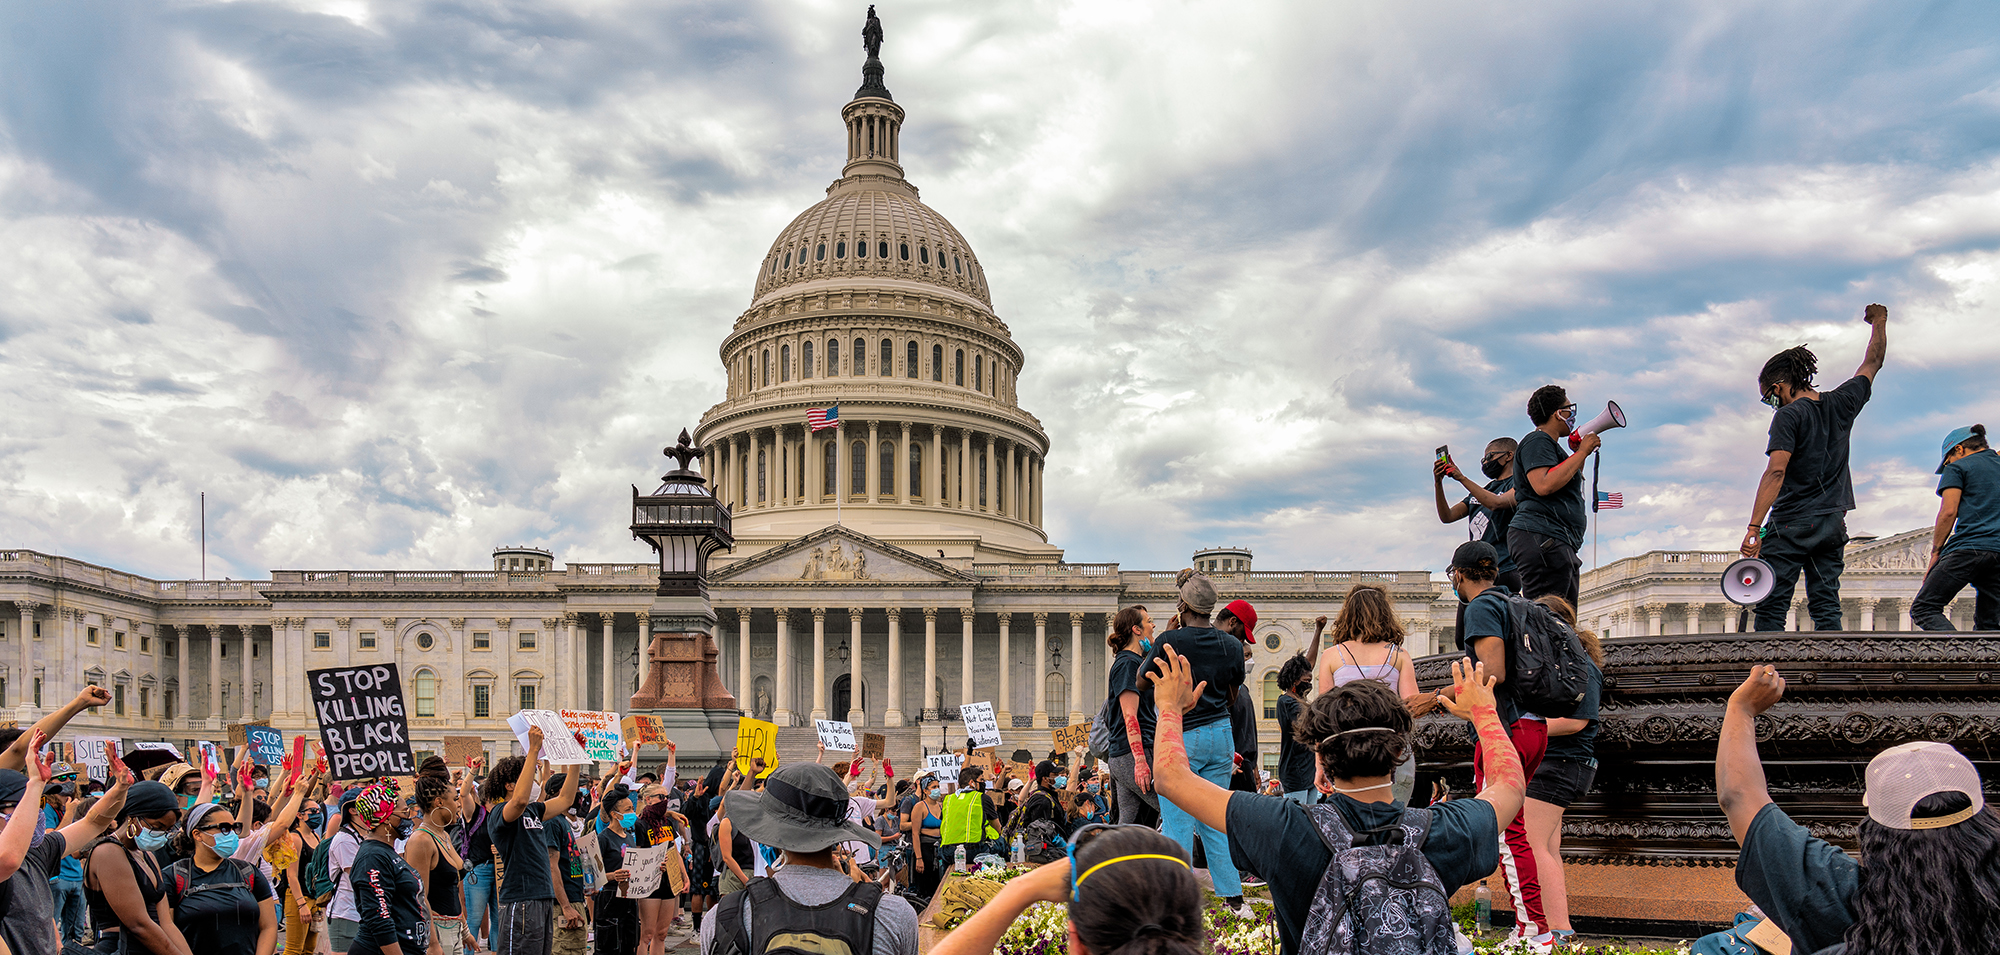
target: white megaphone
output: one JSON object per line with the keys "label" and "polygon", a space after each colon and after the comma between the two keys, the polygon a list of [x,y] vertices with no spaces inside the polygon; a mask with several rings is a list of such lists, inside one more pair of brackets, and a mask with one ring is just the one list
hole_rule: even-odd
{"label": "white megaphone", "polygon": [[1606,409],[1598,416],[1571,434],[1568,439],[1570,447],[1574,450],[1579,447],[1583,436],[1601,433],[1608,430],[1626,427],[1626,417],[1615,402],[1607,402]]}
{"label": "white megaphone", "polygon": [[1731,564],[1724,574],[1722,581],[1722,592],[1729,601],[1740,606],[1752,606],[1761,602],[1768,597],[1773,588],[1774,572],[1769,564],[1757,558],[1744,558]]}

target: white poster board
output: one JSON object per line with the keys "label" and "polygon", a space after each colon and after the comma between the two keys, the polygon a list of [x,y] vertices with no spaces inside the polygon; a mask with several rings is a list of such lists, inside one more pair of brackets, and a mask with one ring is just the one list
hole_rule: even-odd
{"label": "white poster board", "polygon": [[826,750],[852,752],[858,750],[852,723],[843,721],[815,720],[816,728],[819,740]]}
{"label": "white poster board", "polygon": [[132,745],[134,750],[147,750],[164,751],[171,754],[177,759],[185,759],[180,750],[170,742],[136,742]]}
{"label": "white poster board", "polygon": [[594,833],[575,837],[576,848],[583,865],[586,891],[593,892],[599,891],[605,882],[605,872],[603,865],[600,844]]}
{"label": "white poster board", "polygon": [[989,701],[961,705],[960,709],[967,736],[972,740],[975,748],[999,747],[1003,741],[998,725],[993,703]]}
{"label": "white poster board", "polygon": [[635,899],[648,897],[659,887],[663,874],[663,866],[668,853],[674,851],[671,845],[646,848],[633,848],[625,850],[623,857],[623,867],[629,872],[629,878],[620,891],[620,897]]}
{"label": "white poster board", "polygon": [[542,728],[543,736],[541,757],[558,766],[584,765],[593,762],[575,738],[575,732],[562,721],[560,714],[552,710],[522,710],[508,718],[508,723],[525,751],[528,744],[528,730],[531,725]]}
{"label": "white poster board", "polygon": [[962,766],[963,758],[960,754],[952,753],[926,755],[925,773],[936,775],[942,778],[955,779]]}
{"label": "white poster board", "polygon": [[109,767],[106,743],[117,743],[117,738],[103,737],[78,736],[72,745],[73,761],[83,767],[88,778],[109,783]]}

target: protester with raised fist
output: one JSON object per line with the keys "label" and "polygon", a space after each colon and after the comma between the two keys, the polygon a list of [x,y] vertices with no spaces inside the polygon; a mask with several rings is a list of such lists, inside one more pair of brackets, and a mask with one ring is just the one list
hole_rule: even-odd
{"label": "protester with raised fist", "polygon": [[1781,352],[1767,360],[1758,378],[1761,399],[1774,410],[1766,451],[1767,461],[1755,495],[1750,522],[1740,550],[1745,556],[1762,559],[1773,568],[1773,590],[1756,608],[1757,631],[1783,630],[1800,573],[1806,576],[1808,609],[1816,630],[1842,630],[1839,584],[1848,537],[1844,514],[1856,507],[1849,465],[1849,441],[1854,420],[1870,398],[1874,379],[1885,360],[1887,308],[1871,303],[1864,314],[1873,329],[1862,361],[1852,378],[1827,393],[1812,389],[1818,359],[1804,344]]}

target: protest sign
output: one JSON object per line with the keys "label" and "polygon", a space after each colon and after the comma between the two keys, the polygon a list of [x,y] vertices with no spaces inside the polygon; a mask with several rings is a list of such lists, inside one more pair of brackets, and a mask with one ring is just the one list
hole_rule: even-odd
{"label": "protest sign", "polygon": [[1021,779],[1032,786],[1034,779],[1033,763],[1024,761],[1011,761],[1009,765],[1009,778]]}
{"label": "protest sign", "polygon": [[617,761],[623,740],[619,714],[612,712],[563,709],[558,711],[563,724],[583,739],[583,750],[591,761],[610,762]]}
{"label": "protest sign", "polygon": [[926,756],[925,772],[937,775],[941,778],[954,778],[963,765],[962,755],[954,753],[941,753]]}
{"label": "protest sign", "polygon": [[558,766],[586,764],[592,761],[575,737],[575,732],[566,726],[558,712],[551,710],[523,710],[508,718],[508,723],[525,751],[528,744],[528,731],[531,725],[542,729],[541,757]]}
{"label": "protest sign", "polygon": [[218,777],[218,786],[227,786],[227,762],[221,749],[210,741],[198,740],[195,744],[196,759],[193,764],[198,768],[203,768],[207,773]]}
{"label": "protest sign", "polygon": [[185,759],[179,749],[170,742],[137,742],[132,745],[135,750],[151,750],[164,751],[171,754],[177,759]]}
{"label": "protest sign", "polygon": [[752,771],[752,759],[763,759],[763,770],[757,775],[766,776],[777,767],[779,762],[776,747],[776,724],[745,717],[739,719],[737,746],[739,771],[748,776]]}
{"label": "protest sign", "polygon": [[854,728],[850,722],[825,720],[815,720],[816,728],[819,741],[826,750],[849,752],[856,751]]}
{"label": "protest sign", "polygon": [[1068,752],[1088,745],[1090,722],[1086,720],[1079,723],[1052,730],[1052,738],[1055,749],[1060,752]]}
{"label": "protest sign", "polygon": [[255,720],[234,724],[228,727],[228,747],[235,748],[249,745],[247,734],[250,727],[269,727],[269,720]]}
{"label": "protest sign", "polygon": [[253,724],[245,724],[244,728],[246,737],[246,744],[250,750],[252,761],[258,765],[273,766],[281,765],[285,757],[284,738],[282,732],[267,725]]}
{"label": "protest sign", "polygon": [[646,746],[657,746],[672,747],[672,743],[667,736],[663,721],[659,717],[641,714],[634,714],[623,719],[620,724],[627,744],[634,750]]}
{"label": "protest sign", "polygon": [[389,664],[309,670],[306,675],[324,748],[330,759],[330,779],[341,782],[383,776],[414,776],[416,766],[408,738],[407,720],[397,664]]}
{"label": "protest sign", "polygon": [[687,890],[688,882],[688,876],[680,853],[676,848],[667,852],[663,859],[664,867],[664,874],[671,891],[677,895]]}
{"label": "protest sign", "polygon": [[484,739],[476,736],[447,736],[443,737],[444,756],[448,764],[455,766],[463,766],[471,759],[484,756]]}
{"label": "protest sign", "polygon": [[884,759],[886,748],[886,739],[883,734],[863,733],[859,757],[873,759]]}
{"label": "protest sign", "polygon": [[106,744],[118,742],[115,738],[78,736],[72,745],[72,762],[81,766],[88,778],[108,782],[109,765]]}
{"label": "protest sign", "polygon": [[984,766],[992,764],[996,758],[996,747],[985,747],[971,750],[969,755],[973,765]]}
{"label": "protest sign", "polygon": [[967,736],[971,739],[975,747],[996,747],[1002,743],[1002,737],[998,726],[993,704],[989,701],[960,705],[961,716]]}
{"label": "protest sign", "polygon": [[597,892],[606,882],[599,841],[595,838],[577,838],[575,842],[577,852],[583,865],[586,892]]}
{"label": "protest sign", "polygon": [[628,870],[629,877],[619,892],[620,897],[632,899],[647,898],[657,889],[664,873],[663,867],[666,855],[676,850],[670,845],[645,848],[627,848],[623,855],[623,867]]}

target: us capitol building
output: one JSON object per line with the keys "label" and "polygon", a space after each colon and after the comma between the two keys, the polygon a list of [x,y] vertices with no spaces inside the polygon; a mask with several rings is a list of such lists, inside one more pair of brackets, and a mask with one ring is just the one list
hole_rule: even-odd
{"label": "us capitol building", "polygon": [[[1104,699],[1110,617],[1123,605],[1144,604],[1161,625],[1176,607],[1175,567],[1157,571],[1069,561],[1043,530],[1048,436],[1015,389],[1026,355],[996,311],[980,260],[960,231],[922,201],[899,161],[904,111],[885,86],[874,33],[860,91],[842,108],[847,162],[825,196],[785,227],[756,269],[751,300],[719,347],[728,382],[722,401],[703,414],[694,437],[718,496],[734,510],[735,550],[716,555],[711,582],[723,682],[745,712],[796,729],[781,733],[781,753],[811,755],[811,718],[845,719],[888,738],[892,759],[962,741],[957,705],[992,700],[1010,746],[1046,752],[1051,728],[1089,718]],[[69,735],[220,742],[229,724],[260,718],[285,731],[315,733],[303,676],[308,669],[393,660],[402,674],[415,750],[441,751],[443,735],[482,735],[495,755],[516,748],[504,718],[523,708],[627,709],[646,653],[638,638],[655,594],[657,567],[636,552],[632,563],[561,563],[546,549],[501,547],[488,570],[277,570],[257,581],[160,580],[31,550],[0,551],[0,595],[15,611],[0,616],[0,701],[22,724],[68,701],[88,681],[111,689],[113,703],[70,723]],[[1192,555],[1227,599],[1248,598],[1261,614],[1250,680],[1264,694],[1262,762],[1276,765],[1275,672],[1356,582],[1380,583],[1392,592],[1419,655],[1449,640],[1455,600],[1429,572],[1254,571],[1248,549],[1217,548]],[[837,427],[809,430],[807,412],[837,406]]]}

